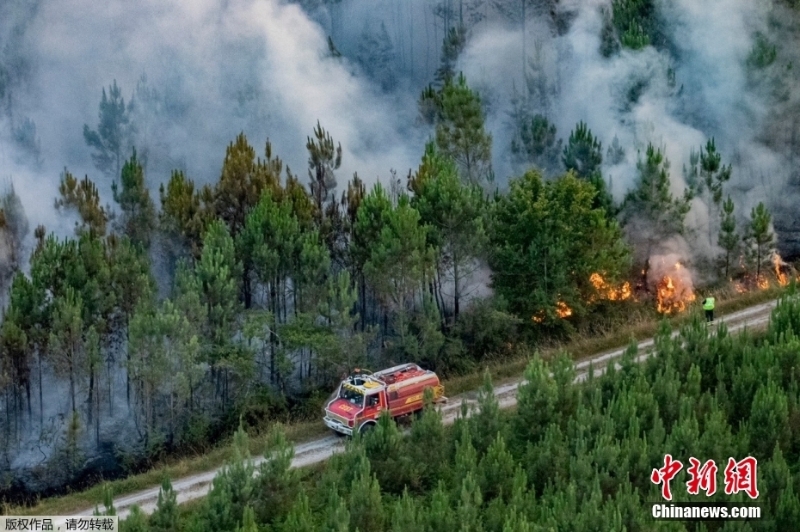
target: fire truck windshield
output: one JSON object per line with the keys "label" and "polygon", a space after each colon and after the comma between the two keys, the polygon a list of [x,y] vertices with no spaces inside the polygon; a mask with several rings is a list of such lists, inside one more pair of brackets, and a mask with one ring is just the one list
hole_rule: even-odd
{"label": "fire truck windshield", "polygon": [[363,406],[364,395],[359,392],[355,390],[349,389],[343,386],[340,392],[339,397],[348,401],[355,405],[359,406]]}

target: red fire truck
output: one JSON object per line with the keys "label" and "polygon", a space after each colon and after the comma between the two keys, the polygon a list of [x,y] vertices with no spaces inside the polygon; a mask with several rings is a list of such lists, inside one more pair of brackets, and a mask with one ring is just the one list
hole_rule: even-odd
{"label": "red fire truck", "polygon": [[444,396],[444,388],[434,371],[421,369],[417,364],[410,363],[397,366],[374,373],[358,369],[341,383],[325,407],[324,423],[338,434],[351,435],[357,431],[362,433],[374,427],[382,411],[387,409],[394,419],[423,410],[423,395],[426,388],[433,389],[434,402],[439,403],[447,400]]}

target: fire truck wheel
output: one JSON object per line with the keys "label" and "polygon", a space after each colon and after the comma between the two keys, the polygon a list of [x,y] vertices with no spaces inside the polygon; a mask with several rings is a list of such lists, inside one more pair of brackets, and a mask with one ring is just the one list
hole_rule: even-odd
{"label": "fire truck wheel", "polygon": [[360,432],[361,434],[365,434],[369,432],[375,428],[375,424],[373,423],[367,423],[361,426],[359,433]]}

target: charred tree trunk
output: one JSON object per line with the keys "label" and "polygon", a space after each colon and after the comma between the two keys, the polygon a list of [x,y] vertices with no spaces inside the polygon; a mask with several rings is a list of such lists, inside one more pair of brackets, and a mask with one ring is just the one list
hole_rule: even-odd
{"label": "charred tree trunk", "polygon": [[31,393],[30,378],[28,377],[25,382],[26,396],[27,399],[28,415],[29,422],[32,424],[32,414]]}
{"label": "charred tree trunk", "polygon": [[458,257],[454,252],[453,257],[454,283],[454,307],[453,324],[455,325],[459,315],[460,303],[460,283],[458,263]]}
{"label": "charred tree trunk", "polygon": [[90,366],[89,385],[87,403],[87,416],[88,426],[91,426],[93,421],[94,399],[94,385],[95,381],[94,368]]}
{"label": "charred tree trunk", "polygon": [[243,297],[245,309],[250,309],[252,304],[252,292],[250,270],[248,267],[245,267],[242,276],[242,285]]}
{"label": "charred tree trunk", "polygon": [[42,354],[41,350],[38,350],[38,369],[39,391],[40,420],[40,428],[43,427],[43,394],[42,371]]}
{"label": "charred tree trunk", "polygon": [[95,396],[96,407],[95,428],[95,432],[96,446],[98,450],[100,447],[100,395],[98,392]]}
{"label": "charred tree trunk", "polygon": [[75,386],[75,382],[73,362],[73,358],[70,356],[69,365],[69,380],[71,403],[73,415],[76,411]]}

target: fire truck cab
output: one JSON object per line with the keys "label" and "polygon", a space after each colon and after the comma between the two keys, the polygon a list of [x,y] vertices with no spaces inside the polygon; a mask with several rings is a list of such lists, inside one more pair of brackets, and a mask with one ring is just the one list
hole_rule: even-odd
{"label": "fire truck cab", "polygon": [[393,419],[409,415],[422,410],[424,390],[431,387],[435,403],[446,402],[444,388],[436,374],[432,371],[423,369],[416,364],[411,363],[396,366],[374,373],[356,368],[353,374],[344,379],[326,404],[324,421],[327,426],[339,434],[350,435],[357,431],[362,433],[374,427],[382,411],[388,410]]}

